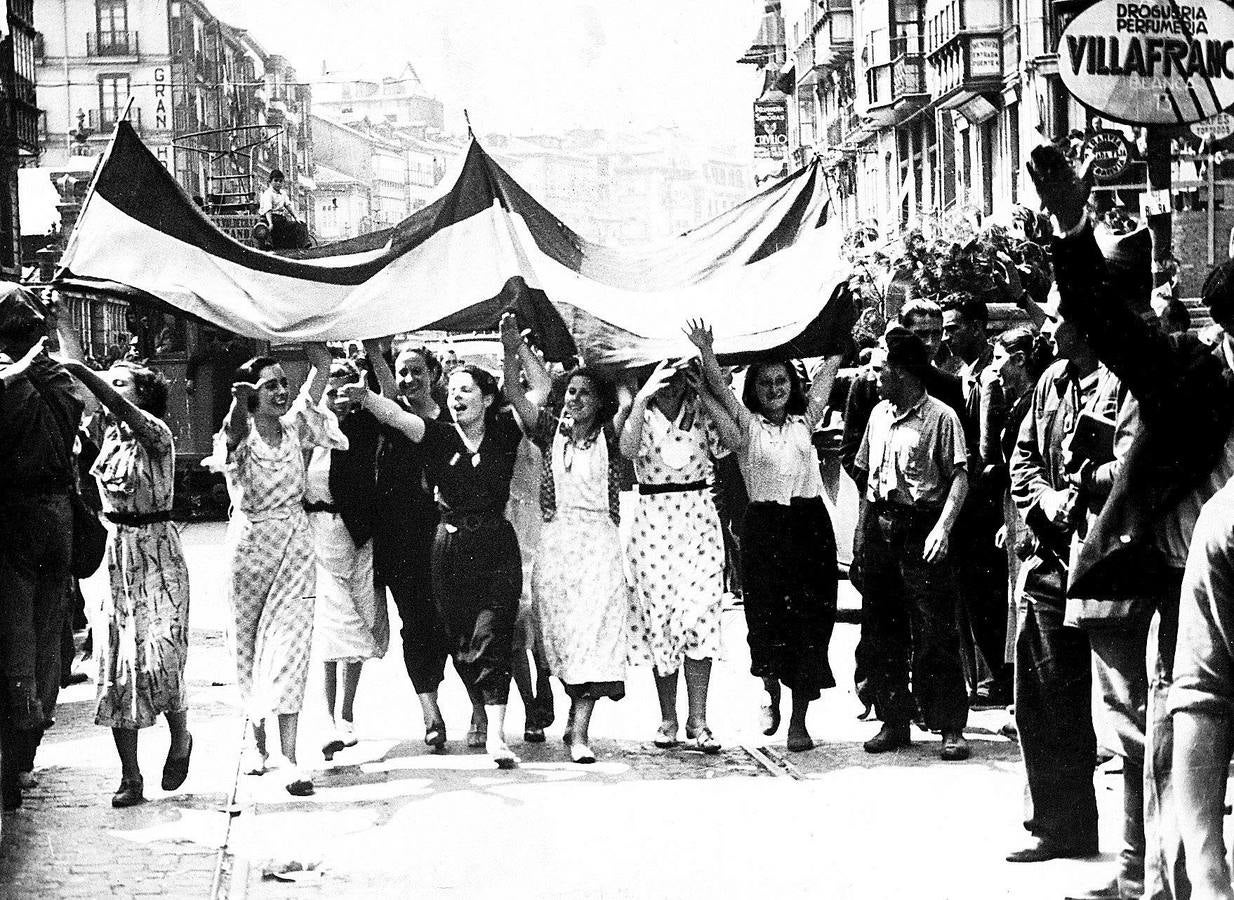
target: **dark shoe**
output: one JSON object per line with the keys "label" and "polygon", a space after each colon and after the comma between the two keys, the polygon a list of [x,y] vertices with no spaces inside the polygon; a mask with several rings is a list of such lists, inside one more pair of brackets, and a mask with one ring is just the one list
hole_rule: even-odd
{"label": "dark shoe", "polygon": [[862,744],[866,753],[876,754],[892,751],[912,745],[908,727],[897,727],[884,724],[878,733],[872,738]]}
{"label": "dark shoe", "polygon": [[524,740],[529,743],[544,743],[546,739],[543,727],[526,726],[524,734]]}
{"label": "dark shoe", "polygon": [[677,728],[675,724],[670,730],[667,724],[663,724],[657,729],[655,738],[653,740],[653,745],[659,749],[673,749],[679,746],[680,742],[677,737]]}
{"label": "dark shoe", "polygon": [[1037,838],[1033,843],[1019,850],[1013,851],[1006,856],[1006,861],[1014,863],[1032,863],[1064,858],[1083,858],[1096,855],[1098,848],[1094,845],[1065,846]]}
{"label": "dark shoe", "polygon": [[961,733],[944,733],[942,738],[940,756],[944,761],[960,761],[968,759],[971,753],[968,743]]}
{"label": "dark shoe", "polygon": [[437,752],[443,750],[447,742],[447,735],[444,721],[438,721],[431,724],[426,730],[424,741],[425,745]]}
{"label": "dark shoe", "polygon": [[790,752],[802,752],[810,750],[815,747],[815,743],[812,739],[809,734],[799,735],[794,735],[790,734],[785,745]]}
{"label": "dark shoe", "polygon": [[143,779],[140,775],[132,778],[122,778],[119,788],[112,798],[111,805],[116,808],[124,808],[134,806],[144,802],[143,787]]}
{"label": "dark shoe", "polygon": [[161,787],[163,791],[172,791],[177,789],[183,784],[187,777],[193,746],[193,737],[189,734],[188,750],[183,757],[175,758],[171,756],[170,750],[162,772]]}
{"label": "dark shoe", "polygon": [[1011,685],[1002,683],[997,683],[992,685],[978,687],[971,699],[971,707],[976,708],[994,708],[1005,707],[1013,702],[1013,691]]}
{"label": "dark shoe", "polygon": [[89,678],[86,672],[78,670],[69,672],[62,678],[61,687],[67,687],[88,682]]}

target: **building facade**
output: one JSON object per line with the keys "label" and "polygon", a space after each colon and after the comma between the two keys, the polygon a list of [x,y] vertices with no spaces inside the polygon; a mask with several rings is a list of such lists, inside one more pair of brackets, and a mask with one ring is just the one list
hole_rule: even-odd
{"label": "building facade", "polygon": [[311,88],[298,82],[296,73],[283,57],[267,52],[250,34],[217,18],[200,0],[34,0],[42,26],[36,57],[36,74],[45,99],[41,127],[48,165],[62,165],[85,145],[93,155],[102,151],[117,121],[126,115],[136,131],[187,192],[208,206],[232,213],[254,205],[268,173],[277,167],[286,174],[289,193],[307,216],[312,209]]}
{"label": "building facade", "polygon": [[406,63],[401,71],[394,75],[379,75],[350,71],[331,71],[323,65],[322,75],[315,82],[315,102],[319,111],[336,121],[349,122],[366,120],[399,128],[441,132],[444,127],[444,107],[441,101],[432,96],[424,86],[411,63]]}
{"label": "building facade", "polygon": [[19,279],[22,273],[21,232],[19,206],[18,167],[37,160],[40,151],[38,130],[39,114],[36,96],[35,61],[37,38],[33,0],[7,0],[7,20],[0,31],[0,158],[0,277],[12,280]]}
{"label": "building facade", "polygon": [[[1023,164],[1034,147],[1044,139],[1068,142],[1077,150],[1084,140],[1109,130],[1120,132],[1131,149],[1131,166],[1113,182],[1097,184],[1098,211],[1126,205],[1133,219],[1146,186],[1143,131],[1103,120],[1075,99],[1060,80],[1056,48],[1063,24],[1083,2],[1055,3],[1050,0],[768,0],[759,31],[741,62],[758,66],[764,77],[760,102],[784,101],[787,108],[787,155],[791,169],[821,158],[844,224],[875,223],[886,240],[927,220],[956,213],[978,220],[1005,215],[1016,204],[1038,205]],[[1180,260],[1182,295],[1194,294],[1204,271],[1219,259],[1234,219],[1227,197],[1234,188],[1234,167],[1200,128],[1174,145],[1175,254]]]}

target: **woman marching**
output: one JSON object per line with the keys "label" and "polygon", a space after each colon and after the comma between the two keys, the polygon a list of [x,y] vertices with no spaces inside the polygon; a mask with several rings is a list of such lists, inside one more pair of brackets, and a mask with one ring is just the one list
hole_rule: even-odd
{"label": "woman marching", "polygon": [[389,624],[384,595],[377,592],[373,568],[373,533],[377,507],[376,458],[380,426],[371,414],[355,408],[338,393],[341,386],[361,380],[361,371],[355,363],[342,359],[333,361],[324,402],[338,419],[340,429],[349,442],[346,450],[314,446],[306,474],[305,507],[313,527],[316,556],[316,617],[314,632],[317,652],[324,662],[327,709],[335,729],[322,746],[324,759],[331,760],[336,752],[355,745],[353,704],[365,660],[384,657],[389,641]]}
{"label": "woman marching", "polygon": [[736,424],[705,387],[695,367],[675,367],[666,362],[656,368],[635,397],[620,436],[620,451],[634,463],[639,495],[627,552],[633,579],[631,660],[653,664],[662,720],[653,743],[663,749],[679,746],[677,702],[678,671],[684,667],[688,701],[686,736],[697,750],[717,754],[721,748],[707,724],[707,698],[712,662],[721,650],[720,624],[724,557],[722,531],[710,488],[714,460],[741,441]]}
{"label": "woman marching", "polygon": [[[386,425],[397,429],[422,449],[427,479],[436,486],[441,516],[432,553],[432,591],[455,664],[473,702],[484,705],[483,735],[486,749],[500,769],[516,767],[518,759],[504,742],[503,729],[510,684],[513,631],[522,583],[521,559],[514,529],[504,517],[521,432],[511,413],[500,409],[497,380],[485,370],[469,365],[455,369],[448,381],[448,405],[454,421],[449,423],[424,418],[358,384],[345,388],[347,398],[360,403]],[[370,354],[377,352],[376,344],[369,341]]]}
{"label": "woman marching", "polygon": [[527,432],[545,454],[540,504],[544,522],[532,578],[533,600],[550,672],[561,680],[572,703],[565,735],[573,762],[587,764],[596,761],[589,741],[589,725],[597,699],[623,699],[627,651],[627,621],[631,602],[622,566],[622,551],[618,530],[622,463],[617,438],[631,403],[627,392],[621,404],[610,380],[594,369],[583,368],[567,373],[562,409],[541,407],[518,388],[520,370],[537,372],[530,384],[548,378],[539,360],[522,339],[514,316],[508,313],[501,320],[507,393]]}
{"label": "woman marching", "polygon": [[121,766],[121,782],[111,801],[114,807],[129,807],[142,802],[144,785],[137,754],[139,729],[151,726],[163,714],[172,736],[160,783],[164,792],[178,789],[187,777],[193,740],[187,726],[187,685],[184,675],[189,639],[189,580],[178,532],[171,521],[176,456],[171,431],[162,420],[167,404],[167,382],[163,376],[137,364],[120,362],[101,375],[86,366],[71,328],[60,328],[61,348],[71,358],[63,365],[103,403],[108,419],[105,437],[91,472],[99,486],[105,517],[114,525],[106,552],[111,589],[93,633],[107,638],[98,641],[99,670],[96,724],[111,727]]}
{"label": "woman marching", "polygon": [[286,791],[297,797],[313,793],[312,781],[297,767],[296,743],[307,675],[314,620],[315,563],[312,531],[304,505],[306,483],[305,450],[316,446],[345,451],[349,445],[331,412],[319,406],[331,367],[331,355],[325,345],[311,344],[307,348],[313,376],[292,404],[288,379],[280,363],[269,357],[256,357],[238,368],[233,385],[233,403],[215,442],[214,455],[202,464],[225,473],[233,506],[229,540],[232,550],[229,598],[232,611],[239,686],[252,729],[252,743],[245,746],[241,767],[247,774],[263,774],[268,764],[267,717],[277,715],[281,755],[274,766],[283,770]]}
{"label": "woman marching", "polygon": [[815,746],[805,724],[809,703],[836,683],[826,656],[836,616],[837,583],[836,546],[832,525],[823,498],[823,484],[811,433],[824,414],[841,356],[828,357],[807,396],[795,365],[789,361],[753,364],[747,369],[741,404],[728,388],[714,352],[711,329],[699,321],[687,323],[686,334],[699,350],[706,379],[737,423],[741,434],[738,460],[750,499],[741,534],[745,572],[745,610],[753,676],[762,678],[769,700],[762,710],[764,735],[774,735],[780,724],[781,683],[792,691],[792,707],[786,744],[790,751],[805,751]]}

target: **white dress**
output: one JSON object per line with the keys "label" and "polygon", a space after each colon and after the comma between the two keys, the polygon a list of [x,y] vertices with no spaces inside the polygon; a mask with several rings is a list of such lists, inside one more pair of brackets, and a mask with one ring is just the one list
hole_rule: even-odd
{"label": "white dress", "polygon": [[702,489],[639,495],[627,551],[634,582],[630,655],[632,664],[652,663],[661,676],[676,672],[685,658],[698,660],[719,657],[722,649],[720,623],[723,588],[724,549],[721,527],[712,495],[713,459],[726,455],[716,430],[703,411],[685,404],[675,421],[669,421],[655,405],[647,407],[635,469],[638,485],[685,485],[708,482]]}
{"label": "white dress", "polygon": [[[341,516],[333,512],[319,511],[308,514],[313,528],[316,557],[316,598],[314,640],[319,657],[324,661],[358,662],[384,656],[389,643],[389,621],[384,596],[379,596],[374,581],[372,539],[358,549]],[[329,486],[331,449],[315,447],[306,474],[306,501],[322,503],[334,503]]]}
{"label": "white dress", "polygon": [[617,700],[624,696],[630,595],[624,576],[618,527],[610,517],[609,492],[609,445],[603,434],[588,448],[568,447],[569,440],[558,433],[551,446],[556,505],[552,519],[542,525],[541,540],[532,579],[534,601],[550,672],[561,679],[571,697],[610,697]]}

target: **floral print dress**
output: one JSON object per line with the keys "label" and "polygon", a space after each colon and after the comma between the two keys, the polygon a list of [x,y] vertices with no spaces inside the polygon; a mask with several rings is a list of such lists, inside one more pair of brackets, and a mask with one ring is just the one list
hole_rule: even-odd
{"label": "floral print dress", "polygon": [[[189,580],[177,528],[170,520],[139,525],[114,525],[108,543],[106,556],[111,588],[94,629],[100,652],[96,725],[135,730],[153,725],[158,715],[187,709],[184,673],[188,650]],[[166,423],[143,412],[157,438],[151,447],[139,442],[129,427],[118,422],[110,424],[91,472],[99,486],[104,512],[134,515],[169,512],[172,506],[175,468],[173,437]]]}

